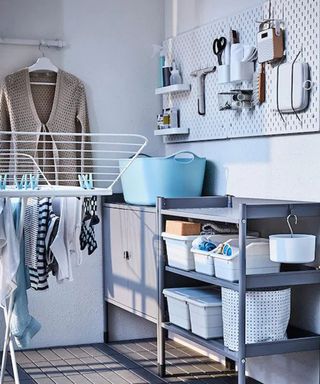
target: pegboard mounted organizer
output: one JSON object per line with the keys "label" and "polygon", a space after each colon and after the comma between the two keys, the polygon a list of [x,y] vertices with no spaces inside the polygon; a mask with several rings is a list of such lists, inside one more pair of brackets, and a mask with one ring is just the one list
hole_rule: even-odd
{"label": "pegboard mounted organizer", "polygon": [[[198,116],[197,111],[197,99],[195,81],[189,74],[196,69],[216,64],[216,58],[212,52],[212,43],[215,37],[223,36],[229,36],[230,26],[239,32],[241,42],[245,44],[256,45],[256,38],[258,30],[257,20],[261,20],[268,15],[268,2],[258,6],[179,35],[164,42],[165,47],[179,64],[184,75],[184,83],[191,83],[193,90],[189,93],[184,92],[163,96],[164,104],[169,103],[180,109],[180,116],[181,126],[191,127],[189,135],[172,135],[164,139],[166,143],[188,142],[225,139],[232,138],[265,136],[317,132],[320,128],[320,97],[319,93],[320,49],[320,0],[271,0],[275,18],[283,18],[285,23],[286,48],[287,62],[292,62],[301,50],[300,61],[307,62],[310,67],[312,83],[309,106],[307,110],[299,114],[301,123],[294,114],[285,115],[285,124],[281,119],[280,114],[272,109],[272,69],[271,65],[266,65],[266,102],[252,110],[234,111],[219,111],[218,93],[227,92],[235,88],[234,84],[219,85],[216,74],[207,78],[206,86],[206,98],[207,110],[205,116]],[[253,89],[253,83],[247,82],[242,84],[242,89]]]}

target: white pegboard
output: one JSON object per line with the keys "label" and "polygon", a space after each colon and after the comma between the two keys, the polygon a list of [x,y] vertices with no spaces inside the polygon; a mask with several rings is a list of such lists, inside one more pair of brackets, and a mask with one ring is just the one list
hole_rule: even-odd
{"label": "white pegboard", "polygon": [[[298,53],[302,52],[299,60],[309,63],[313,85],[309,108],[304,112],[299,114],[300,123],[294,114],[285,114],[286,125],[282,120],[278,112],[273,111],[271,106],[272,96],[272,86],[271,65],[266,65],[266,103],[250,111],[246,110],[241,112],[231,111],[219,111],[218,104],[218,93],[232,89],[235,85],[217,85],[217,74],[209,74],[206,78],[206,116],[197,115],[196,79],[191,77],[190,73],[194,70],[217,64],[217,60],[212,51],[212,44],[215,37],[223,36],[229,37],[230,27],[238,31],[241,43],[256,45],[256,37],[258,29],[257,21],[267,16],[268,4],[246,10],[238,14],[206,25],[163,42],[181,68],[184,82],[192,84],[192,92],[169,95],[170,101],[164,96],[164,103],[170,102],[180,109],[181,121],[181,126],[190,128],[190,134],[186,136],[171,136],[166,138],[166,143],[209,140],[268,135],[277,135],[320,131],[320,116],[319,75],[320,63],[319,54],[320,50],[319,29],[320,0],[272,0],[275,18],[284,18],[286,31],[286,45],[287,61],[292,62]],[[242,84],[242,88],[252,88],[252,83]]]}

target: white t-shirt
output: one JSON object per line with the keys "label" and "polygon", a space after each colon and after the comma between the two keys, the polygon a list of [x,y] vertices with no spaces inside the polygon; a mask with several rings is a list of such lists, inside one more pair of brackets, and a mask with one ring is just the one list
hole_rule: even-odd
{"label": "white t-shirt", "polygon": [[10,198],[4,199],[0,197],[0,306],[4,308],[6,301],[17,287],[16,280],[16,276],[20,261],[20,248],[15,228],[12,207]]}

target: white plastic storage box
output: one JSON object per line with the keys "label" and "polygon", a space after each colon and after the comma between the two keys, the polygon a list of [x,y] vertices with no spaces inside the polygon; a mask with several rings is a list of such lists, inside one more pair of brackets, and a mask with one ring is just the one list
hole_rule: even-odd
{"label": "white plastic storage box", "polygon": [[[268,239],[247,239],[246,254],[246,274],[249,275],[259,274],[278,273],[280,272],[280,263],[277,263],[270,260],[269,243]],[[214,257],[215,275],[219,278],[234,282],[239,280],[240,270],[239,239],[233,239],[227,242],[235,251],[233,255],[231,256],[215,254]]]}
{"label": "white plastic storage box", "polygon": [[[291,288],[283,289],[263,291],[248,291],[246,294],[246,343],[249,344],[263,342],[270,342],[284,340],[287,338],[286,333],[290,318],[290,314]],[[239,292],[222,287],[222,308],[224,345],[234,351],[238,351],[239,347]]]}
{"label": "white plastic storage box", "polygon": [[191,329],[193,333],[201,337],[206,339],[215,338],[221,338],[223,335],[222,309],[222,305],[221,294],[218,292],[212,292],[210,295],[200,298],[189,299],[188,302],[190,312],[191,324]]}
{"label": "white plastic storage box", "polygon": [[167,255],[168,261],[168,265],[174,267],[184,270],[189,271],[195,269],[194,258],[191,249],[192,245],[192,241],[199,236],[183,236],[175,235],[167,233],[162,233],[162,236],[166,243]]}
{"label": "white plastic storage box", "polygon": [[190,312],[189,311],[188,303],[190,299],[205,297],[212,293],[212,287],[189,287],[187,288],[172,288],[164,289],[163,292],[164,295],[167,299],[169,314],[169,320],[171,323],[176,325],[187,330],[191,330]]}
{"label": "white plastic storage box", "polygon": [[[191,252],[193,253],[194,257],[195,265],[195,269],[197,272],[212,276],[214,276],[215,272],[214,267],[214,261],[212,252],[202,251],[198,249],[192,247]],[[210,240],[215,243],[219,244],[233,238],[231,237],[235,235],[228,234],[230,235],[212,235],[210,236]]]}

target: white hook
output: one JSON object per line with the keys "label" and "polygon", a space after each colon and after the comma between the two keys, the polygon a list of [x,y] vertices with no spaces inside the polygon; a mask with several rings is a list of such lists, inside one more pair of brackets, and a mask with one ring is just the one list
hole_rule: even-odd
{"label": "white hook", "polygon": [[292,238],[293,236],[293,231],[290,221],[291,217],[294,217],[295,219],[295,225],[297,225],[298,221],[298,220],[297,216],[293,214],[289,214],[287,217],[287,222],[290,232]]}

